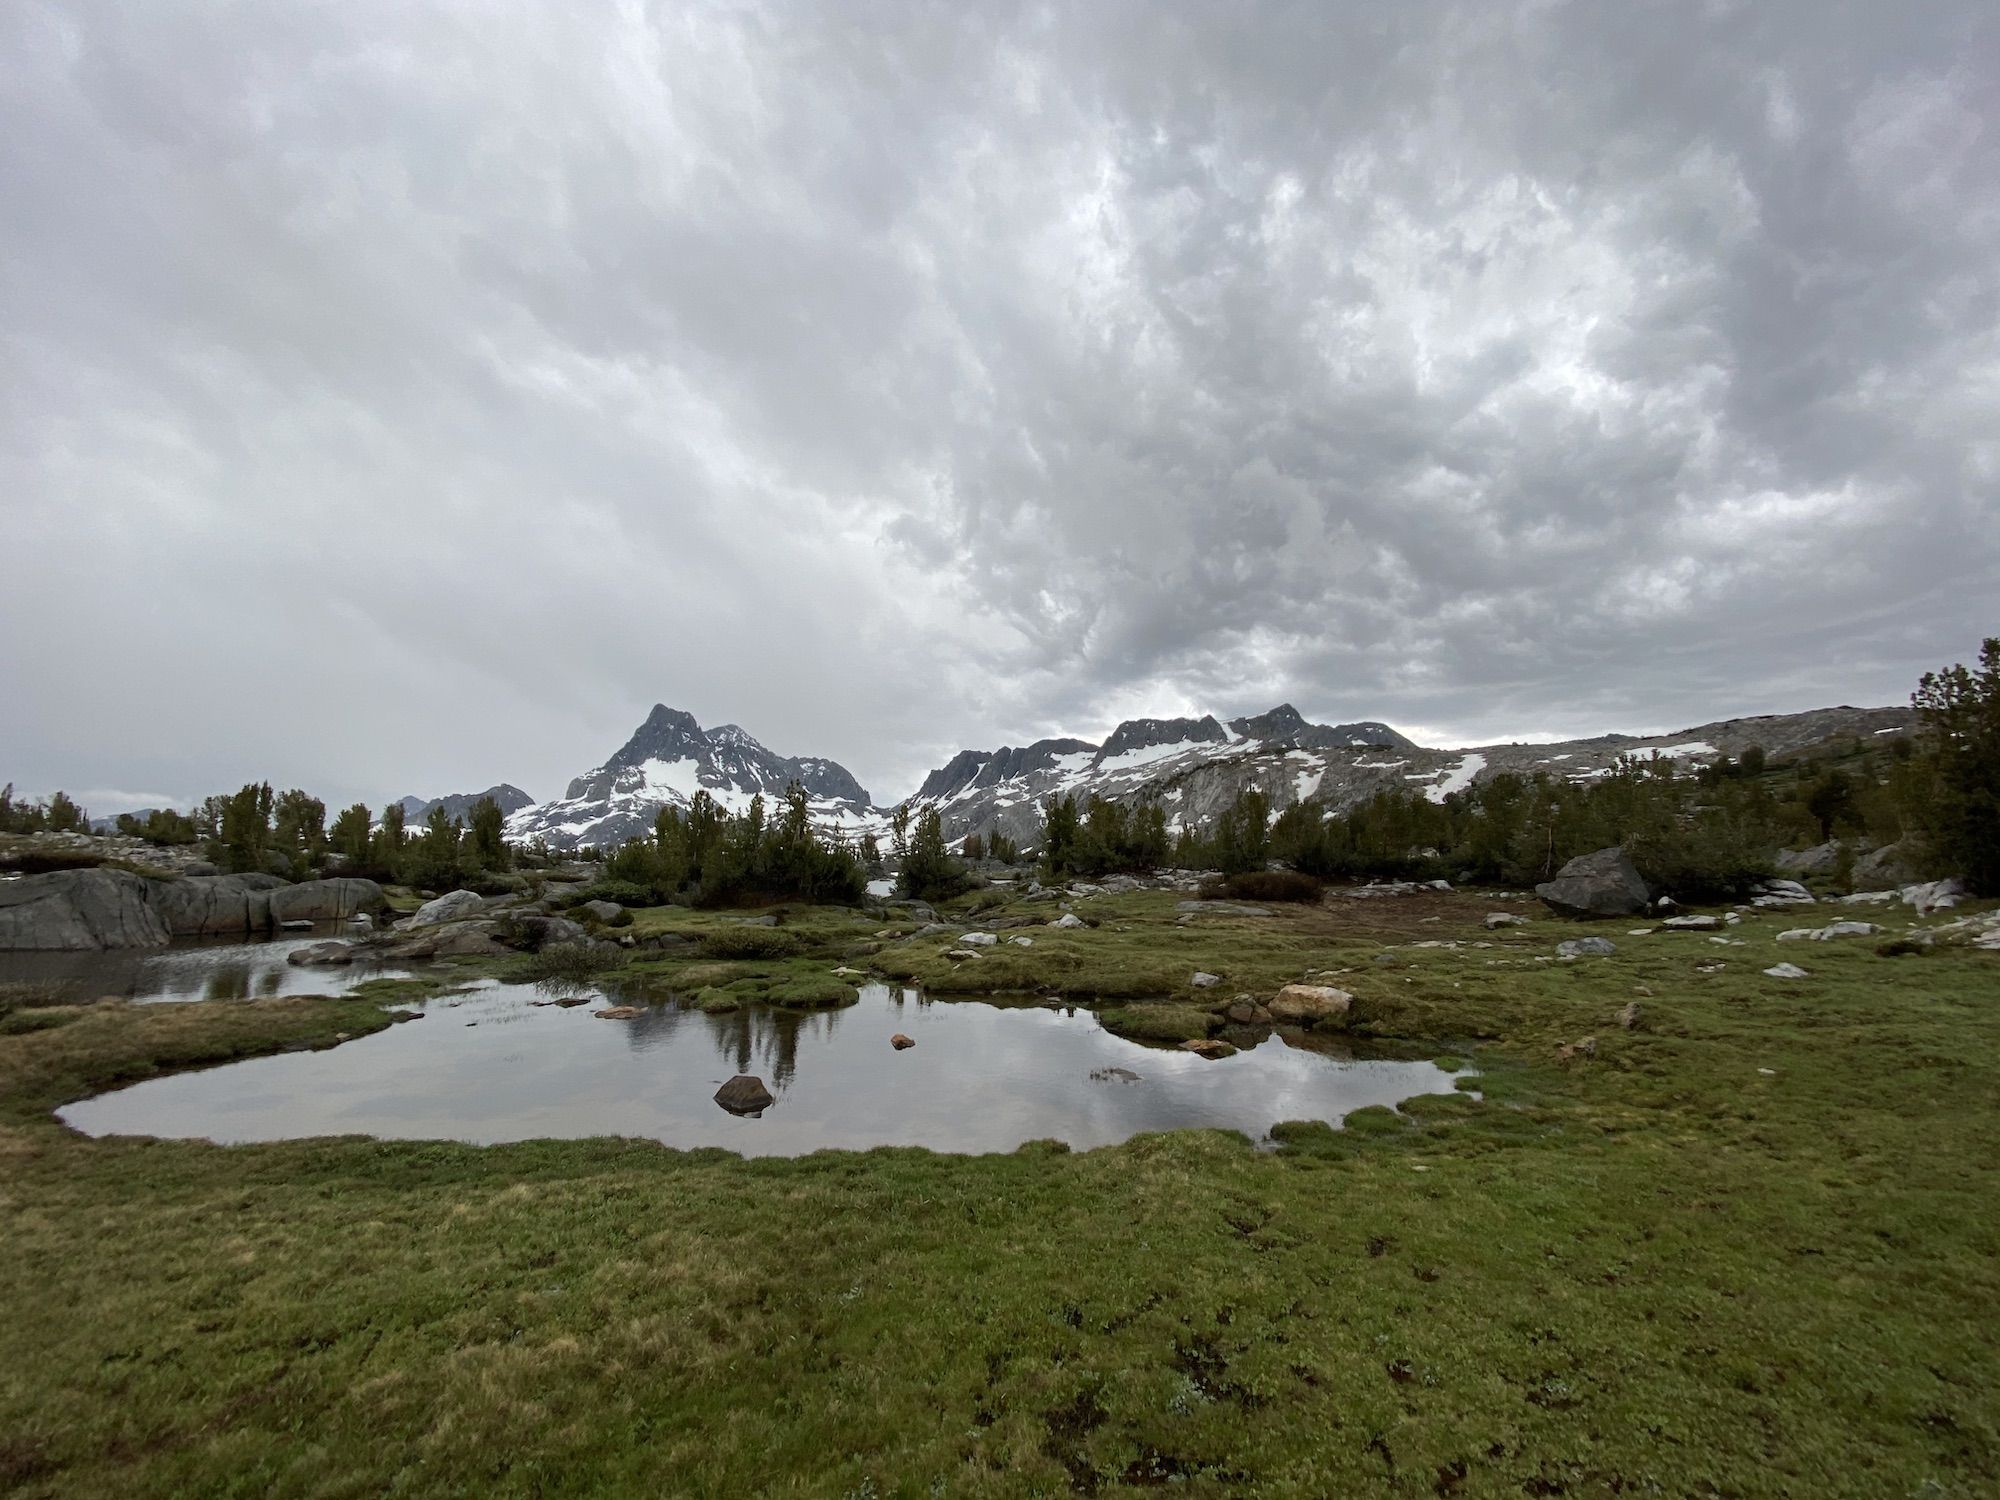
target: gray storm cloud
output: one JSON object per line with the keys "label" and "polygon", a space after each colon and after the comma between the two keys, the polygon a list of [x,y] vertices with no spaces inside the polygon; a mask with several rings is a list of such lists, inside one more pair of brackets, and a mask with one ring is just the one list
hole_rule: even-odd
{"label": "gray storm cloud", "polygon": [[748,728],[780,752],[832,755],[889,798],[957,748],[1103,730],[1124,714],[1298,705],[1320,718],[1381,718],[1440,741],[1678,726],[1722,715],[1905,697],[1918,671],[1972,654],[2000,599],[2000,25],[1988,4],[1912,4],[906,7],[111,7],[23,2],[0,10],[0,484],[6,496],[0,775],[31,789],[150,787],[192,797],[257,775],[369,801],[513,781],[544,797],[614,747],[657,699]]}

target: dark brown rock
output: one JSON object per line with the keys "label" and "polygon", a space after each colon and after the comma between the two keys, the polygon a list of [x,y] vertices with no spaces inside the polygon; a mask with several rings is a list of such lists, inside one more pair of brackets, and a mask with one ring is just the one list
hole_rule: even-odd
{"label": "dark brown rock", "polygon": [[757,1115],[776,1102],[761,1078],[751,1075],[738,1075],[722,1085],[715,1094],[715,1102],[729,1112],[739,1115]]}

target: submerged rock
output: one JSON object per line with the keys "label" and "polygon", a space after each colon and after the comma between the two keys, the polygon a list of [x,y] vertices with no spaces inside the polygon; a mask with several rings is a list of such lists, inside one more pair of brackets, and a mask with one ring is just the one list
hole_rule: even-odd
{"label": "submerged rock", "polygon": [[359,953],[354,945],[340,941],[327,941],[295,949],[287,955],[288,964],[299,966],[331,966],[352,964]]}
{"label": "submerged rock", "polygon": [[1645,883],[1622,848],[1612,847],[1569,860],[1551,881],[1535,886],[1535,894],[1554,910],[1565,915],[1581,917],[1610,917],[1634,915],[1647,909],[1649,898]]}
{"label": "submerged rock", "polygon": [[1234,1055],[1238,1049],[1230,1042],[1212,1039],[1192,1039],[1181,1042],[1181,1049],[1207,1059],[1219,1059]]}
{"label": "submerged rock", "polygon": [[914,1039],[902,1033],[895,1033],[890,1039],[891,1046],[896,1050],[904,1050],[914,1047],[916,1044]]}
{"label": "submerged rock", "polygon": [[644,1013],[641,1007],[622,1005],[610,1007],[592,1012],[594,1018],[624,1020],[637,1018]]}
{"label": "submerged rock", "polygon": [[714,1095],[715,1103],[733,1114],[755,1116],[776,1102],[762,1079],[753,1075],[738,1075],[724,1083]]}

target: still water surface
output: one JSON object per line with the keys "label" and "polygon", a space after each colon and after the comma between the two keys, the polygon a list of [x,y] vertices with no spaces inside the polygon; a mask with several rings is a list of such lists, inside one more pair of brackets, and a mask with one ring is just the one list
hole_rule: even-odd
{"label": "still water surface", "polygon": [[333,938],[352,938],[356,930],[344,924],[322,923],[310,931],[289,932],[278,938],[186,940],[162,948],[75,952],[0,952],[0,982],[60,982],[68,985],[82,998],[119,997],[137,1002],[227,1000],[307,994],[340,995],[366,979],[409,976],[409,968],[366,962],[346,967],[304,967],[288,963],[293,950]]}
{"label": "still water surface", "polygon": [[[667,1003],[627,1021],[594,1018],[591,1005],[559,1009],[533,987],[489,982],[420,1006],[426,1017],[325,1051],[272,1056],[142,1083],[61,1109],[62,1120],[84,1133],[195,1137],[233,1143],[355,1133],[395,1139],[449,1139],[477,1143],[606,1135],[653,1138],[677,1147],[719,1146],[748,1155],[797,1155],[819,1149],[909,1145],[953,1152],[1010,1151],[1027,1140],[1054,1137],[1080,1149],[1120,1142],[1140,1132],[1189,1127],[1219,1127],[1261,1138],[1279,1120],[1338,1120],[1357,1108],[1454,1090],[1454,1075],[1426,1061],[1357,1059],[1267,1036],[1226,1060],[1146,1047],[1106,1032],[1088,1009],[964,1000],[932,1001],[899,987],[865,985],[858,1005],[804,1014],[759,1008],[716,1017]],[[738,1072],[761,1075],[776,1102],[759,1117],[734,1117],[713,1102],[715,1088]],[[896,1031],[916,1039],[912,1050],[891,1049]]]}

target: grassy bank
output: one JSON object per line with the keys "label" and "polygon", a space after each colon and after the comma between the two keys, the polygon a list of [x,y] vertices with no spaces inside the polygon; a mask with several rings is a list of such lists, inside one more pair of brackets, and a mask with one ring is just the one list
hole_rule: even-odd
{"label": "grassy bank", "polygon": [[[648,956],[630,977],[665,987],[802,980],[843,960],[944,988],[1025,988],[1200,1012],[1318,970],[1355,993],[1357,1030],[1476,1058],[1483,1093],[1287,1129],[1281,1154],[1210,1132],[1144,1137],[1114,1149],[955,1159],[907,1149],[756,1162],[615,1140],[480,1148],[340,1139],[243,1148],[71,1137],[47,1116],[56,1103],[148,1074],[385,1025],[371,1000],[96,1007],[0,1038],[0,1489],[29,1494],[1107,1495],[1172,1483],[1181,1494],[1977,1496],[2000,1483],[2000,957],[1954,950],[1885,958],[1874,940],[1776,944],[1798,917],[1751,917],[1724,947],[1697,933],[1626,937],[1609,959],[1546,962],[1568,923],[1483,932],[1486,899],[1436,896],[1178,923],[1171,898],[1141,893],[1082,905],[1099,925],[953,962],[948,934],[898,938],[869,918],[821,916],[796,951],[766,959]],[[1758,972],[1784,957],[1813,971],[1791,983]],[[1213,992],[1188,986],[1196,967],[1224,977]]]}

